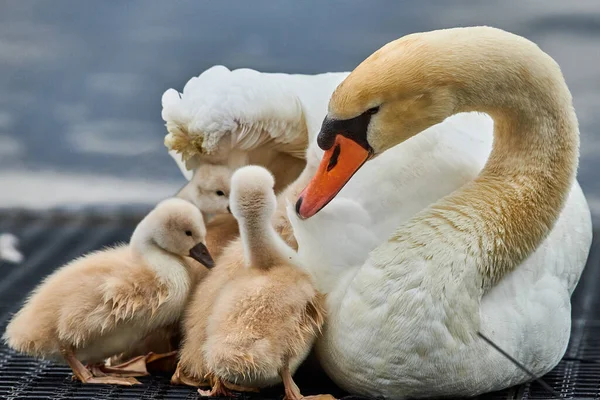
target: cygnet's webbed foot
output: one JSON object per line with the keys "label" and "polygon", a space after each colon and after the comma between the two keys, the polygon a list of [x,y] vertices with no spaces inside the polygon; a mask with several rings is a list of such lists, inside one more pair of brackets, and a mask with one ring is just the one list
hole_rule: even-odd
{"label": "cygnet's webbed foot", "polygon": [[91,371],[82,364],[75,356],[73,350],[60,350],[65,360],[71,368],[75,378],[85,384],[108,384],[128,386],[139,384],[141,384],[138,380],[132,377],[122,377],[100,376],[94,376]]}
{"label": "cygnet's webbed foot", "polygon": [[[99,377],[106,376],[106,375],[102,370],[102,369],[104,365],[103,363],[96,363],[94,364],[90,364],[86,365],[86,367],[91,374],[95,377]],[[72,378],[74,380],[78,379],[74,374]]]}
{"label": "cygnet's webbed foot", "polygon": [[115,366],[110,366],[104,365],[99,368],[106,376],[137,377],[151,375],[148,371],[149,368],[157,371],[173,371],[176,362],[177,352],[172,350],[172,352],[160,354],[156,354],[151,352],[146,355],[135,357],[125,362]]}
{"label": "cygnet's webbed foot", "polygon": [[139,356],[118,365],[114,366],[110,366],[104,365],[99,368],[105,375],[107,375],[115,377],[119,376],[124,377],[138,377],[145,376],[149,375],[146,365],[146,356]]}

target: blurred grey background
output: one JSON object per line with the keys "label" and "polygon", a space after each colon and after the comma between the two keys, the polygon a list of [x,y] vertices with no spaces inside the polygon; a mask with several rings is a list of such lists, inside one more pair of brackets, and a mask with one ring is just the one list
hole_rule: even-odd
{"label": "blurred grey background", "polygon": [[160,113],[162,92],[171,87],[181,90],[189,78],[218,63],[231,69],[245,67],[271,72],[308,73],[348,71],[382,45],[407,33],[455,26],[492,25],[531,38],[559,62],[574,96],[582,135],[581,160],[579,178],[596,219],[600,222],[600,127],[600,1],[530,0],[367,1],[361,0],[331,1],[162,1],[0,0],[0,207],[48,207],[92,205],[151,204],[174,193],[185,182],[175,163],[168,155],[162,141],[166,132]]}

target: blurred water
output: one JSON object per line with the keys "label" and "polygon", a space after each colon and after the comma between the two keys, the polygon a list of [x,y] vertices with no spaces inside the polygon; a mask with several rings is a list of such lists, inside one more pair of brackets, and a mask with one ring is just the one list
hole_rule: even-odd
{"label": "blurred water", "polygon": [[150,203],[171,194],[185,181],[162,145],[165,129],[160,116],[162,92],[171,87],[181,89],[189,78],[218,63],[230,68],[247,67],[264,71],[310,73],[350,70],[383,44],[411,32],[447,27],[486,24],[506,29],[534,40],[560,63],[574,96],[582,132],[582,158],[579,177],[596,216],[600,216],[600,180],[595,178],[600,165],[600,116],[600,1],[529,0],[474,1],[304,1],[300,2],[250,1],[168,1],[86,2],[78,0],[0,0],[0,206],[17,205],[40,207],[69,203],[120,202]]}

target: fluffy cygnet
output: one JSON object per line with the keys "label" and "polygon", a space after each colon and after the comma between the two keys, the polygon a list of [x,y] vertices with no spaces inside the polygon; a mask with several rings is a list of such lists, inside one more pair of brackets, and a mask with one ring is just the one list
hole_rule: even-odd
{"label": "fluffy cygnet", "polygon": [[[179,347],[181,338],[179,321],[170,326],[162,327],[157,330],[152,332],[143,340],[123,354],[113,357],[110,361],[111,365],[118,365],[127,362],[131,362],[132,359],[146,356],[151,353],[163,355],[161,363],[154,362],[152,365],[154,370],[159,370],[163,372],[173,371],[174,364],[176,364],[176,354]],[[214,260],[218,259],[230,242],[239,236],[237,220],[230,214],[222,214],[214,217],[206,225],[206,246]],[[192,259],[187,259],[188,262],[192,268],[192,289],[207,276],[208,270],[199,263]]]}
{"label": "fluffy cygnet", "polygon": [[298,264],[295,252],[281,239],[272,226],[272,221],[277,205],[273,189],[274,181],[272,176],[265,168],[251,166],[238,169],[232,176],[231,209],[239,224],[241,239],[233,243],[218,261],[216,266],[196,289],[184,316],[184,337],[177,377],[181,381],[201,381],[208,376],[213,384],[213,390],[203,394],[216,395],[227,394],[233,383],[248,388],[261,388],[283,382],[287,399],[294,400],[302,397],[292,378],[293,373],[308,354],[324,320],[324,297],[315,290],[312,279]]}
{"label": "fluffy cygnet", "polygon": [[43,281],[32,293],[22,308],[11,320],[4,335],[5,342],[15,350],[36,357],[66,361],[80,380],[85,383],[108,383],[128,385],[139,383],[125,370],[119,377],[116,370],[112,376],[105,375],[94,368],[87,369],[82,363],[99,364],[109,357],[124,352],[152,331],[175,323],[179,318],[188,299],[192,281],[190,267],[186,260],[189,255],[209,268],[214,265],[205,245],[205,228],[201,212],[187,201],[174,198],[161,202],[136,227],[129,244],[94,252],[63,266]]}
{"label": "fluffy cygnet", "polygon": [[204,164],[196,168],[192,178],[176,195],[176,197],[185,199],[198,207],[202,212],[205,220],[212,215],[230,213],[229,204],[230,182],[232,172],[227,166],[211,164]]}

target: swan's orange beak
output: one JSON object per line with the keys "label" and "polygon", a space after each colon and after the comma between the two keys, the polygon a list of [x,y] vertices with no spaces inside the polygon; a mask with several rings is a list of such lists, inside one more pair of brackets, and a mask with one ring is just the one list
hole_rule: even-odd
{"label": "swan's orange beak", "polygon": [[308,185],[299,196],[296,205],[296,211],[298,216],[302,219],[307,219],[314,215],[329,203],[338,193],[367,160],[371,157],[372,153],[353,140],[338,134],[335,139],[333,146],[325,152],[317,171]]}

